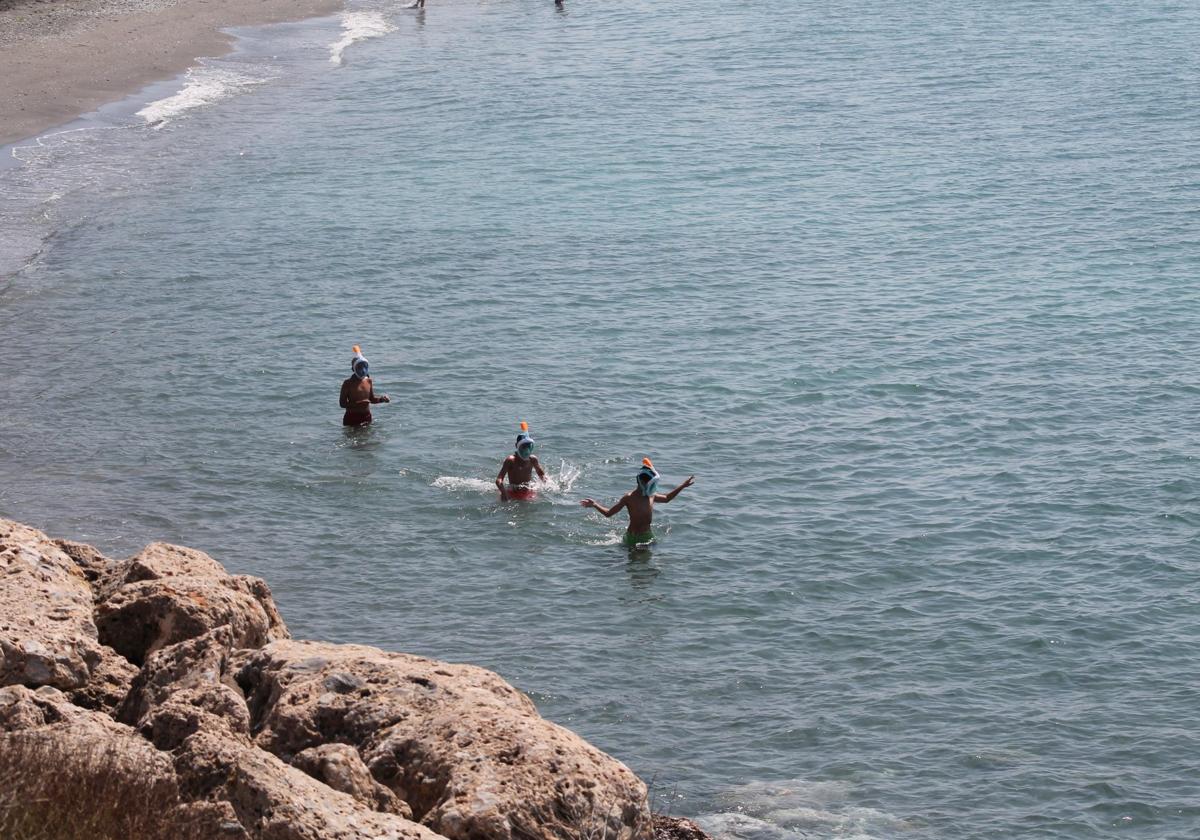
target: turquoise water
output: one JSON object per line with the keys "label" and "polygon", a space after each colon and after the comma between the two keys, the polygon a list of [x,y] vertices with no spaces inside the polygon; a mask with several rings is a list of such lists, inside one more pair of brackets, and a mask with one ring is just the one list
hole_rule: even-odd
{"label": "turquoise water", "polygon": [[[736,839],[1200,837],[1197,477],[1200,227],[1199,8],[1183,3],[984,2],[792,4],[569,2],[432,0],[424,13],[381,4],[354,5],[349,16],[244,33],[241,52],[100,114],[79,129],[23,148],[0,178],[0,256],[14,266],[0,290],[0,513],[125,553],[154,538],[185,542],[270,582],[295,635],[367,643],[492,667],[532,695],[542,710],[653,779],[656,804]],[[622,523],[579,509],[582,496],[614,501],[648,454],[671,486],[694,472],[698,482],[658,514],[659,540],[646,552],[617,546]],[[500,504],[489,486],[522,421],[528,420],[553,480],[535,504]],[[393,396],[368,432],[344,432],[336,399],[355,342],[370,356],[378,390]]]}

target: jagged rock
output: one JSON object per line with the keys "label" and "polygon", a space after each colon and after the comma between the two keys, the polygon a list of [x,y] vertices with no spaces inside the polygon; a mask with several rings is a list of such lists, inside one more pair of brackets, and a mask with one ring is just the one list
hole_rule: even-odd
{"label": "jagged rock", "polygon": [[113,769],[145,770],[149,768],[169,775],[170,761],[130,728],[115,721],[105,714],[81,708],[72,704],[63,692],[47,686],[32,690],[24,686],[0,687],[0,733],[57,733],[73,741],[78,749],[98,745],[113,747],[121,767]]}
{"label": "jagged rock", "polygon": [[367,808],[348,795],[333,790],[272,755],[254,747],[248,740],[224,737],[208,731],[200,731],[185,741],[176,752],[175,767],[184,796],[193,801],[205,800],[228,803],[239,822],[255,840],[443,840],[426,828],[396,815],[376,812]]}
{"label": "jagged rock", "polygon": [[170,696],[166,701],[147,712],[139,721],[138,731],[159,749],[169,751],[177,749],[186,739],[201,731],[227,738],[248,737],[247,728],[248,720],[240,715],[245,715],[245,705],[240,696],[224,685],[216,689],[186,689]]}
{"label": "jagged rock", "polygon": [[374,810],[396,814],[407,819],[412,819],[412,812],[408,805],[374,779],[354,747],[344,744],[325,744],[300,751],[291,762],[294,766],[337,791],[345,793]]}
{"label": "jagged rock", "polygon": [[101,648],[101,660],[92,670],[87,682],[82,687],[67,692],[71,702],[84,708],[103,712],[112,715],[125,697],[132,682],[138,673],[138,668],[109,647],[105,646]]}
{"label": "jagged rock", "polygon": [[6,810],[21,819],[36,819],[41,837],[75,837],[94,836],[166,837],[176,840],[251,840],[229,808],[217,803],[203,803],[193,806],[180,802],[172,758],[156,749],[133,731],[101,713],[77,708],[58,690],[45,686],[33,691],[21,685],[0,689],[0,801],[0,815]]}
{"label": "jagged rock", "polygon": [[112,561],[91,545],[63,539],[56,539],[52,541],[74,562],[89,583],[96,584],[109,572],[112,566]]}
{"label": "jagged rock", "polygon": [[151,653],[170,645],[196,637],[218,627],[229,627],[234,647],[256,648],[272,640],[288,637],[287,629],[275,606],[267,584],[258,578],[228,575],[218,562],[200,551],[155,542],[133,558],[115,566],[103,580],[96,609],[96,622],[100,640],[139,666]]}
{"label": "jagged rock", "polygon": [[678,817],[672,817],[657,814],[653,815],[653,834],[654,840],[713,840],[699,825],[689,819]]}
{"label": "jagged rock", "polygon": [[163,648],[151,654],[134,680],[123,702],[116,712],[117,720],[135,727],[161,749],[172,750],[198,730],[207,729],[246,734],[249,730],[249,713],[241,691],[227,674],[227,665],[234,636],[230,627],[222,626],[195,638]]}
{"label": "jagged rock", "polygon": [[335,741],[354,745],[375,778],[405,800],[421,823],[454,840],[576,840],[580,837],[602,836],[612,840],[641,840],[652,833],[645,786],[629,769],[567,730],[541,719],[530,700],[490,671],[352,645],[277,640],[258,651],[239,651],[233,656],[237,680],[248,698],[256,743],[289,761],[308,748]]}
{"label": "jagged rock", "polygon": [[184,690],[213,689],[220,686],[237,690],[235,681],[226,675],[228,662],[234,640],[232,628],[221,626],[194,638],[162,648],[150,654],[130,686],[128,693],[115,716],[119,721],[134,726],[149,712],[175,694]]}
{"label": "jagged rock", "polygon": [[169,812],[166,822],[175,826],[187,826],[192,828],[193,832],[207,840],[253,840],[239,821],[233,806],[226,802],[189,802],[181,805],[177,805]]}
{"label": "jagged rock", "polygon": [[229,575],[219,562],[203,552],[183,546],[156,542],[148,545],[136,555],[124,561],[111,565],[104,577],[102,596],[107,596],[115,589],[130,583],[176,577],[190,577],[220,579]]}
{"label": "jagged rock", "polygon": [[64,690],[83,688],[103,658],[92,613],[92,591],[82,571],[68,555],[42,532],[8,520],[0,519],[0,685],[52,686]]}
{"label": "jagged rock", "polygon": [[169,823],[182,826],[189,826],[199,829],[196,833],[208,840],[253,840],[240,822],[231,804],[223,801],[198,801],[182,804],[173,809],[168,820]]}

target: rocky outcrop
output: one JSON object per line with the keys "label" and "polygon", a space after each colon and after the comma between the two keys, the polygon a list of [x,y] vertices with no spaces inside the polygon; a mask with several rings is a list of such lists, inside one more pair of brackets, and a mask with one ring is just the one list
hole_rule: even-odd
{"label": "rocky outcrop", "polygon": [[93,619],[92,591],[84,574],[68,554],[41,532],[8,520],[0,520],[0,685],[52,686],[66,691],[85,686],[104,656]]}
{"label": "rocky outcrop", "polygon": [[294,766],[337,791],[348,794],[371,809],[412,819],[412,809],[391,791],[375,780],[354,747],[339,743],[328,743],[302,750],[291,760]]}
{"label": "rocky outcrop", "polygon": [[123,701],[132,681],[138,673],[138,668],[111,648],[104,646],[100,650],[100,660],[92,669],[88,678],[84,685],[67,693],[71,702],[84,708],[113,714],[118,705]]}
{"label": "rocky outcrop", "polygon": [[654,814],[653,819],[653,840],[711,840],[704,830],[691,820],[684,818]]}
{"label": "rocky outcrop", "polygon": [[248,698],[256,744],[289,761],[313,746],[339,741],[355,747],[376,780],[392,790],[424,825],[453,840],[570,839],[595,835],[617,840],[631,840],[649,834],[650,820],[644,784],[622,764],[591,746],[573,733],[541,718],[530,700],[493,673],[477,667],[451,664],[361,646],[284,641],[235,654],[236,678]]}
{"label": "rocky outcrop", "polygon": [[185,741],[177,751],[175,767],[184,796],[193,801],[228,802],[241,826],[254,838],[261,840],[441,840],[433,832],[402,817],[369,809],[349,795],[336,791],[272,755],[254,747],[248,740],[226,737],[215,731],[200,731]]}
{"label": "rocky outcrop", "polygon": [[[708,840],[693,824],[649,815],[645,785],[624,765],[540,716],[530,700],[491,671],[359,646],[292,641],[264,581],[229,574],[212,557],[191,549],[155,543],[128,560],[113,562],[88,545],[58,540],[16,523],[0,520],[0,687],[0,750],[0,808],[11,807],[51,778],[67,780],[57,790],[77,808],[110,806],[121,821],[111,836],[273,840]],[[56,816],[45,811],[26,815],[36,820]]]}
{"label": "rocky outcrop", "polygon": [[64,539],[55,539],[54,544],[72,560],[88,582],[94,585],[109,571],[112,561],[91,545]]}
{"label": "rocky outcrop", "polygon": [[102,577],[97,595],[96,620],[100,640],[134,663],[140,666],[153,651],[196,637],[218,627],[229,627],[236,647],[253,648],[289,635],[264,581],[254,577],[228,575],[220,564],[200,551],[156,542]]}
{"label": "rocky outcrop", "polygon": [[[58,745],[64,754],[102,750],[108,757],[109,772],[117,776],[147,780],[174,778],[170,757],[157,750],[131,729],[118,723],[103,713],[83,709],[73,704],[63,692],[48,686],[34,690],[23,686],[10,686],[0,689],[0,732],[9,737],[37,738],[43,744]],[[58,768],[45,768],[52,773]]]}

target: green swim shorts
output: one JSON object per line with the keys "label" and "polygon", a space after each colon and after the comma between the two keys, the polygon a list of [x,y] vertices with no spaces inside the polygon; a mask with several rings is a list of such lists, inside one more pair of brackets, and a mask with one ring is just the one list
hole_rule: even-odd
{"label": "green swim shorts", "polygon": [[632,547],[652,542],[654,538],[652,530],[637,534],[626,530],[622,540],[623,544],[629,547]]}

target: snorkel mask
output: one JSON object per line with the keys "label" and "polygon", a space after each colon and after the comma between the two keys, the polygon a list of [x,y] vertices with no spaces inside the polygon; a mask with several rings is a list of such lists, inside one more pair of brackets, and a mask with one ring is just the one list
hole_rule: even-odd
{"label": "snorkel mask", "polygon": [[369,363],[358,345],[354,345],[353,349],[354,353],[351,364],[354,376],[360,380],[366,378],[369,368]]}
{"label": "snorkel mask", "polygon": [[637,475],[637,483],[644,496],[651,497],[656,492],[659,480],[659,474],[654,468],[651,461],[648,457],[643,459],[641,468]]}
{"label": "snorkel mask", "polygon": [[535,443],[528,433],[528,424],[523,421],[520,424],[521,431],[517,437],[515,447],[515,454],[523,460],[529,460],[532,454]]}

